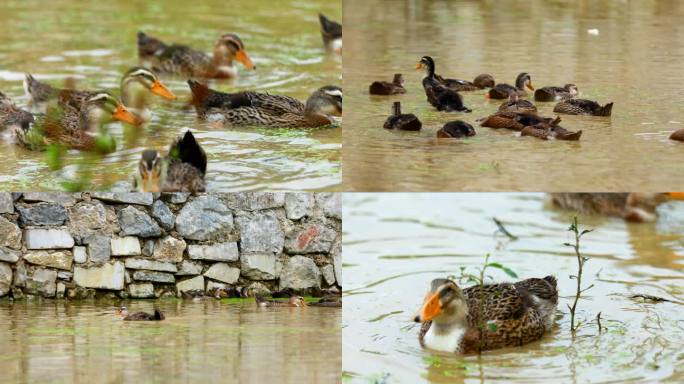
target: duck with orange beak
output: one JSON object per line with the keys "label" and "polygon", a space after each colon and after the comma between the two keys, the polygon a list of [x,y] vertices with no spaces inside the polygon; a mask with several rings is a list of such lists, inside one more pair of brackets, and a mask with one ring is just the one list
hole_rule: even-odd
{"label": "duck with orange beak", "polygon": [[515,87],[505,83],[500,83],[491,88],[486,95],[487,98],[492,99],[508,99],[511,94],[516,94],[521,97],[526,97],[527,95],[525,88],[527,88],[532,91],[535,89],[532,84],[531,77],[528,73],[524,72],[518,75],[515,82]]}
{"label": "duck with orange beak", "polygon": [[513,283],[488,284],[483,287],[473,286],[462,290],[455,282],[447,279],[436,279],[431,282],[430,289],[414,321],[422,324],[419,336],[419,341],[422,347],[443,352],[463,354],[506,347],[519,346],[539,339],[552,327],[558,299],[555,276],[548,276],[542,279],[532,278]]}
{"label": "duck with orange beak", "polygon": [[242,40],[234,33],[223,34],[215,43],[212,56],[184,45],[176,44],[168,45],[160,40],[149,36],[142,32],[138,32],[138,52],[140,61],[146,66],[150,67],[156,72],[176,75],[188,78],[233,78],[237,76],[237,72],[233,64],[234,60],[242,63],[247,70],[254,70],[255,66],[246,51]]}

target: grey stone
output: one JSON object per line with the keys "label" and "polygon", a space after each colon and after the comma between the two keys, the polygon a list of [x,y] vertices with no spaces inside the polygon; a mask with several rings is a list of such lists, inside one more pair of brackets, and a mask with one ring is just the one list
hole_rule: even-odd
{"label": "grey stone", "polygon": [[197,275],[201,275],[203,267],[202,264],[194,262],[187,260],[183,260],[181,264],[180,269],[176,274],[178,276]]}
{"label": "grey stone", "polygon": [[188,199],[190,195],[190,193],[186,192],[172,192],[168,193],[162,193],[161,195],[161,199],[168,203],[173,204],[180,204],[185,203]]}
{"label": "grey stone", "polygon": [[13,281],[13,285],[17,287],[25,287],[28,278],[28,274],[24,260],[20,260],[15,266],[14,276]]}
{"label": "grey stone", "polygon": [[332,265],[328,264],[320,268],[321,272],[322,275],[326,284],[331,285],[335,284],[335,279],[334,268]]}
{"label": "grey stone", "polygon": [[20,249],[21,245],[22,233],[18,226],[0,215],[0,246],[8,247],[14,249]]}
{"label": "grey stone", "polygon": [[12,197],[11,193],[6,192],[2,192],[1,194],[0,192],[0,214],[3,213],[13,213],[14,211],[14,201]]}
{"label": "grey stone", "polygon": [[154,289],[154,285],[151,283],[133,283],[128,285],[127,290],[131,298],[155,298]]}
{"label": "grey stone", "polygon": [[32,251],[24,254],[23,259],[32,264],[65,270],[71,270],[73,259],[71,252],[67,251]]}
{"label": "grey stone", "polygon": [[90,263],[91,262],[98,264],[103,263],[109,261],[111,254],[111,249],[110,238],[106,236],[92,235],[85,240],[86,245],[87,244]]}
{"label": "grey stone", "polygon": [[73,194],[62,192],[23,192],[23,200],[26,202],[43,202],[56,203],[68,207],[72,206],[77,203],[77,198],[78,194]]}
{"label": "grey stone", "polygon": [[90,194],[93,198],[108,202],[126,204],[130,204],[143,205],[148,206],[153,204],[153,197],[152,193],[139,193],[135,192],[121,193],[112,193],[94,192]]}
{"label": "grey stone", "polygon": [[140,281],[149,281],[163,283],[175,283],[175,278],[173,274],[164,272],[153,271],[137,270],[132,274],[133,280]]}
{"label": "grey stone", "polygon": [[156,261],[147,259],[137,258],[125,258],[125,267],[129,269],[135,269],[150,270],[166,272],[172,272],[174,273],[178,271],[175,263]]}
{"label": "grey stone", "polygon": [[217,282],[210,280],[206,283],[206,290],[207,292],[211,292],[212,290],[219,289],[228,290],[230,287],[230,285],[223,283]]}
{"label": "grey stone", "polygon": [[314,202],[313,194],[309,193],[287,193],[285,196],[285,209],[287,218],[293,220],[298,220],[305,216],[311,216]]}
{"label": "grey stone", "polygon": [[342,265],[342,253],[341,238],[338,236],[331,250],[331,254],[333,259],[333,263],[335,275],[335,279],[337,283],[341,288],[342,284],[342,276],[343,272]]}
{"label": "grey stone", "polygon": [[333,229],[320,224],[313,224],[295,232],[289,237],[285,247],[288,252],[293,253],[329,253],[333,243],[337,236],[337,232]]}
{"label": "grey stone", "polygon": [[315,193],[315,200],[325,216],[335,218],[341,220],[342,218],[342,198],[340,193],[334,193],[327,192],[323,193]]}
{"label": "grey stone", "polygon": [[117,261],[113,263],[109,263],[96,267],[85,268],[77,265],[74,269],[74,275],[73,279],[77,286],[100,289],[121,290],[124,288],[124,278],[125,268],[122,262]]}
{"label": "grey stone", "polygon": [[282,252],[284,241],[284,235],[279,223],[277,216],[272,212],[256,213],[253,217],[239,217],[238,221],[241,231],[240,251],[244,253],[274,253],[278,254]]}
{"label": "grey stone", "polygon": [[16,206],[17,210],[20,214],[19,219],[19,223],[24,226],[34,225],[39,226],[50,226],[63,225],[67,218],[67,211],[63,206],[53,203],[39,203],[29,206]]}
{"label": "grey stone", "polygon": [[185,241],[181,239],[180,240],[170,236],[165,237],[157,240],[154,247],[154,251],[152,257],[153,259],[163,261],[180,262],[182,261],[184,252],[187,245]]}
{"label": "grey stone", "polygon": [[276,269],[276,256],[273,254],[266,254],[261,253],[257,254],[241,254],[241,274],[248,279],[257,280],[273,280],[277,278]]}
{"label": "grey stone", "polygon": [[73,274],[72,272],[64,271],[58,271],[57,275],[58,279],[70,281],[68,280],[72,280],[73,276]]}
{"label": "grey stone", "polygon": [[86,247],[82,246],[74,246],[73,250],[72,251],[73,255],[73,259],[75,263],[84,263],[88,260],[87,259]]}
{"label": "grey stone", "polygon": [[66,227],[62,227],[58,228],[30,228],[25,230],[25,240],[27,249],[71,249],[74,245],[74,240],[70,233]]}
{"label": "grey stone", "polygon": [[229,284],[234,284],[238,280],[240,273],[240,269],[232,267],[225,263],[214,263],[204,274],[205,277],[220,281]]}
{"label": "grey stone", "polygon": [[280,277],[280,289],[285,289],[289,288],[295,290],[299,290],[313,288],[320,288],[320,284],[321,274],[318,268],[312,259],[307,258],[303,256],[297,255],[289,258],[283,267]]}
{"label": "grey stone", "polygon": [[36,295],[39,295],[50,298],[55,297],[56,291],[56,287],[57,271],[48,269],[37,268],[29,278],[27,279],[25,293]]}
{"label": "grey stone", "polygon": [[125,284],[131,284],[133,282],[131,277],[130,272],[129,270],[126,270],[124,274],[124,280]]}
{"label": "grey stone", "polygon": [[177,283],[176,288],[177,292],[180,296],[181,292],[192,291],[198,290],[203,291],[205,290],[204,281],[204,277],[200,275],[189,279],[187,279]]}
{"label": "grey stone", "polygon": [[155,240],[144,240],[144,245],[142,250],[142,254],[145,256],[150,257],[153,255],[154,249]]}
{"label": "grey stone", "polygon": [[176,229],[183,238],[202,241],[218,237],[230,231],[233,226],[233,217],[232,213],[224,203],[215,196],[203,195],[191,201],[184,206],[176,218]]}
{"label": "grey stone", "polygon": [[252,295],[256,295],[267,296],[271,295],[272,292],[263,284],[259,282],[253,282],[247,287],[247,291]]}
{"label": "grey stone", "polygon": [[101,235],[101,231],[107,226],[107,216],[105,207],[100,201],[94,201],[90,202],[80,202],[72,207],[70,207],[68,211],[69,219],[69,224],[68,224],[71,234],[80,241],[84,238],[97,233]]}
{"label": "grey stone", "polygon": [[170,209],[160,200],[156,200],[153,205],[151,213],[153,218],[157,220],[165,230],[169,230],[173,229],[175,222],[175,217]]}
{"label": "grey stone", "polygon": [[0,261],[0,297],[7,295],[11,291],[13,278],[13,273],[12,269],[9,264]]}
{"label": "grey stone", "polygon": [[121,229],[121,234],[128,237],[129,235],[143,237],[143,238],[160,236],[162,233],[161,229],[157,223],[146,213],[131,206],[129,206],[118,212],[118,218]]}
{"label": "grey stone", "polygon": [[4,247],[0,247],[0,261],[8,262],[10,263],[14,263],[18,261],[21,254],[19,251],[12,250],[8,248]]}
{"label": "grey stone", "polygon": [[111,256],[130,256],[141,255],[141,250],[140,243],[137,237],[131,236],[128,236],[120,238],[115,238],[111,239]]}
{"label": "grey stone", "polygon": [[236,242],[228,242],[224,243],[220,243],[211,245],[188,245],[188,254],[191,259],[200,260],[225,261],[237,261],[239,257],[238,247]]}
{"label": "grey stone", "polygon": [[56,298],[64,298],[66,289],[66,285],[62,282],[57,282],[56,287]]}
{"label": "grey stone", "polygon": [[230,208],[244,210],[254,211],[275,208],[283,207],[285,200],[285,193],[257,192],[247,192],[245,193],[234,193],[226,194],[225,198],[228,202]]}

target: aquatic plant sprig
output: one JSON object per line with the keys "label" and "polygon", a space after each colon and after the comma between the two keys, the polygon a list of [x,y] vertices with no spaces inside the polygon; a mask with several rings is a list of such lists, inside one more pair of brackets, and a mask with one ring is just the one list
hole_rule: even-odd
{"label": "aquatic plant sprig", "polygon": [[571,332],[574,334],[581,323],[579,321],[576,327],[575,322],[575,315],[578,302],[582,294],[592,288],[595,284],[591,284],[587,287],[583,289],[581,283],[584,263],[591,258],[582,255],[580,251],[580,241],[583,236],[593,231],[592,229],[585,229],[580,231],[577,216],[574,216],[573,220],[568,230],[574,233],[574,243],[564,243],[564,246],[573,247],[578,263],[578,271],[576,275],[570,275],[570,279],[575,279],[577,283],[576,288],[576,292],[573,304],[572,306],[568,305],[571,315]]}

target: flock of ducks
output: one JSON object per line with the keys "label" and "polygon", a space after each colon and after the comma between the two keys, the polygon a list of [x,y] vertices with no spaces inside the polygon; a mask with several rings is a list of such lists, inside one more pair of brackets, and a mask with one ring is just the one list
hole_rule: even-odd
{"label": "flock of ducks", "polygon": [[[109,153],[116,149],[114,138],[108,135],[103,123],[118,121],[137,127],[150,120],[152,115],[145,102],[150,94],[171,102],[178,98],[162,81],[159,76],[169,75],[187,79],[192,96],[192,103],[199,119],[229,126],[256,126],[282,128],[331,126],[342,113],[342,89],[334,85],[326,85],[314,91],[305,103],[288,96],[250,91],[226,93],[211,89],[203,82],[212,79],[226,79],[237,77],[236,61],[249,71],[256,67],[247,53],[243,42],[238,35],[231,33],[222,34],[214,44],[212,55],[181,44],[170,44],[139,31],[137,36],[138,56],[141,65],[130,68],[122,77],[118,96],[107,90],[75,90],[70,87],[62,89],[40,81],[30,74],[25,75],[24,90],[29,99],[28,110],[21,109],[7,96],[0,92],[0,132],[7,132],[15,144],[30,150],[42,150],[54,144],[64,148]],[[151,149],[143,152],[134,179],[134,190],[147,192],[167,192],[179,191],[196,193],[205,191],[206,153],[188,130],[171,144],[165,155]],[[342,48],[342,26],[319,13],[322,41],[328,50],[340,53]]]}

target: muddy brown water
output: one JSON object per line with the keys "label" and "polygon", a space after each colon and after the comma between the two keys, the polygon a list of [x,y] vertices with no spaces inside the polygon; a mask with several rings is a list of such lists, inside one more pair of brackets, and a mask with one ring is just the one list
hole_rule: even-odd
{"label": "muddy brown water", "polygon": [[[249,2],[208,0],[200,3],[174,0],[161,3],[142,1],[82,3],[78,1],[60,0],[47,5],[40,1],[3,1],[0,5],[0,41],[0,89],[22,106],[26,104],[22,83],[24,72],[30,72],[39,79],[62,86],[66,77],[77,78],[76,87],[88,89],[113,89],[117,95],[121,75],[130,67],[137,64],[136,34],[139,29],[168,42],[178,42],[209,52],[220,33],[235,32],[240,36],[257,69],[249,72],[238,64],[239,78],[234,81],[213,82],[211,86],[223,91],[256,90],[289,95],[305,101],[314,89],[328,84],[341,85],[341,55],[326,54],[321,41],[317,13],[322,12],[337,20],[341,19],[341,2],[284,0],[276,2],[259,0]],[[170,142],[187,129],[191,129],[208,154],[208,190],[336,190],[340,188],[341,129],[300,129],[224,128],[197,121],[194,110],[186,108],[190,93],[184,79],[163,77],[164,81],[179,98],[171,103],[152,98],[153,121],[138,133],[117,123],[108,125],[118,143],[117,151],[103,158],[87,156],[75,150],[63,156],[61,169],[51,170],[45,154],[20,149],[6,140],[0,140],[0,185],[3,190],[61,190],[70,187],[82,190],[105,189],[129,189],[131,176],[144,148],[154,148],[166,151]]]}
{"label": "muddy brown water", "polygon": [[[620,219],[597,216],[579,216],[580,226],[595,230],[585,236],[581,244],[583,254],[591,258],[585,265],[584,286],[595,285],[578,304],[578,319],[584,322],[573,341],[570,331],[570,316],[566,304],[572,304],[576,282],[568,277],[576,271],[576,260],[572,249],[562,245],[574,239],[567,229],[573,213],[548,207],[544,194],[347,194],[344,200],[344,265],[345,293],[343,313],[343,374],[346,382],[370,382],[389,383],[418,382],[451,383],[455,382],[524,383],[546,380],[567,383],[604,382],[681,382],[684,378],[684,353],[680,350],[684,339],[684,204],[671,202],[659,207],[660,218],[657,223],[629,224]],[[419,326],[412,322],[432,279],[458,273],[461,266],[474,273],[488,252],[492,262],[499,262],[515,271],[520,279],[554,274],[558,279],[560,296],[554,328],[539,341],[521,347],[485,352],[480,356],[458,356],[421,350],[417,337]],[[518,240],[512,241],[494,233],[498,230],[491,217],[497,217]],[[647,303],[629,297],[636,294],[656,295],[673,302]],[[495,281],[511,281],[502,271],[488,269]],[[605,331],[599,334],[595,318],[600,311]]]}
{"label": "muddy brown water", "polygon": [[257,308],[252,299],[237,303],[212,300],[204,302],[181,301],[167,299],[154,302],[144,300],[125,303],[130,311],[153,311],[155,305],[165,313],[166,320],[159,322],[130,322],[121,320],[113,314],[118,303],[98,302],[32,301],[0,302],[0,339],[3,345],[0,360],[0,382],[55,382],[103,382],[229,382],[252,383],[277,382],[334,382],[340,378],[341,352],[341,311],[336,308]]}
{"label": "muddy brown water", "polygon": [[[681,105],[683,98],[681,63],[684,59],[684,3],[677,1],[512,1],[439,1],[418,0],[399,3],[385,0],[347,0],[345,4],[345,129],[344,184],[354,191],[620,191],[638,189],[653,191],[681,189],[684,145],[667,139],[670,133],[684,127]],[[484,99],[485,91],[463,92],[465,105],[474,111],[468,114],[438,112],[428,104],[421,83],[423,73],[414,69],[423,54],[434,56],[438,73],[445,77],[470,80],[482,73],[491,73],[497,81],[512,84],[519,72],[529,72],[536,87],[575,83],[585,98],[614,103],[612,118],[584,117],[563,115],[561,125],[570,130],[583,130],[580,142],[543,141],[510,131],[479,127],[475,120],[495,112],[502,101]],[[393,101],[401,101],[405,113],[414,113],[424,122],[421,132],[388,131],[382,128]],[[474,125],[478,135],[466,140],[436,140],[436,132],[446,121],[461,119]],[[387,97],[368,95],[368,86],[375,80],[389,81],[394,73],[403,73],[406,84],[407,94]],[[539,103],[540,114],[552,115],[554,103]],[[587,29],[599,29],[599,36],[589,35]]]}

